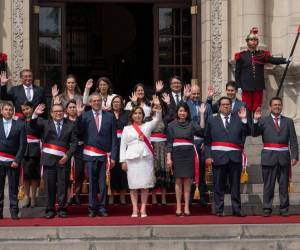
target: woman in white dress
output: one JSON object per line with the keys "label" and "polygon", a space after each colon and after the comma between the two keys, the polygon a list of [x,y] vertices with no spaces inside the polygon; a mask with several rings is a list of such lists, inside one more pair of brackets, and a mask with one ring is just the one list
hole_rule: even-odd
{"label": "woman in white dress", "polygon": [[127,110],[131,111],[133,108],[133,107],[140,106],[143,110],[145,115],[144,118],[150,116],[151,110],[151,106],[145,95],[144,86],[143,84],[139,83],[137,84],[136,84],[133,90],[132,96],[128,98],[130,98],[130,100],[126,105],[124,109]]}
{"label": "woman in white dress", "polygon": [[[111,110],[111,105],[112,99],[117,95],[113,94],[112,93],[112,84],[109,78],[105,77],[100,77],[97,82],[96,91],[96,92],[100,93],[100,94],[102,98],[102,109],[103,111],[107,111]],[[89,105],[89,99],[90,89],[92,88],[93,84],[93,80],[91,79],[89,79],[86,84],[83,96],[83,104],[85,105]]]}
{"label": "woman in white dress", "polygon": [[138,206],[138,190],[141,189],[141,208],[140,212],[142,218],[147,216],[146,210],[146,206],[148,195],[148,189],[154,187],[155,183],[155,178],[153,162],[154,158],[154,152],[150,142],[151,133],[162,119],[161,108],[158,97],[154,96],[153,101],[154,109],[155,113],[152,120],[143,124],[144,117],[145,115],[143,109],[139,106],[132,108],[129,118],[131,125],[125,126],[121,137],[120,152],[120,161],[122,165],[122,170],[127,171],[127,175],[133,209],[132,217],[137,217],[139,213]]}

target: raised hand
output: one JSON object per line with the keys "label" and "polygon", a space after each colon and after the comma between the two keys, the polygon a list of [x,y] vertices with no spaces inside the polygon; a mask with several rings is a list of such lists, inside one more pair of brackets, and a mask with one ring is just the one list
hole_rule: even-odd
{"label": "raised hand", "polygon": [[199,112],[200,114],[204,114],[206,110],[206,106],[205,103],[201,103],[201,105],[199,107]]}
{"label": "raised hand", "polygon": [[170,105],[171,101],[170,100],[170,95],[168,93],[163,93],[162,96],[163,103],[164,102],[168,105]]}
{"label": "raised hand", "polygon": [[43,114],[44,113],[45,105],[46,104],[39,104],[34,111],[34,114],[39,115]]}
{"label": "raised hand", "polygon": [[6,71],[1,71],[0,80],[1,78],[1,85],[6,85],[9,80],[9,77],[8,79]]}
{"label": "raised hand", "polygon": [[241,119],[246,119],[247,117],[247,111],[245,107],[241,107],[238,113],[238,115],[240,118]]}
{"label": "raised hand", "polygon": [[76,103],[77,115],[79,116],[84,112],[85,106],[83,105],[81,100],[77,100]]}
{"label": "raised hand", "polygon": [[255,120],[259,120],[262,116],[262,114],[261,107],[259,107],[255,110],[253,119]]}
{"label": "raised hand", "polygon": [[162,108],[160,104],[160,102],[158,96],[154,95],[152,97],[153,111],[158,112],[159,112],[163,109]]}
{"label": "raised hand", "polygon": [[53,104],[61,104],[61,101],[59,96],[57,96],[59,95],[55,96],[52,98],[53,102]]}
{"label": "raised hand", "polygon": [[214,94],[214,88],[212,85],[208,86],[207,97],[207,98],[212,99]]}
{"label": "raised hand", "polygon": [[93,85],[93,79],[89,79],[86,83],[85,88],[87,89],[91,89]]}
{"label": "raised hand", "polygon": [[132,102],[137,102],[138,98],[135,92],[132,92],[132,95],[130,96],[129,97]]}
{"label": "raised hand", "polygon": [[156,92],[161,92],[164,87],[164,85],[163,81],[159,80],[158,82],[157,80],[155,84]]}
{"label": "raised hand", "polygon": [[191,86],[192,85],[188,84],[184,86],[184,97],[185,99],[189,99],[191,94]]}
{"label": "raised hand", "polygon": [[59,90],[57,84],[54,84],[52,87],[52,97],[54,97],[58,96],[59,92]]}

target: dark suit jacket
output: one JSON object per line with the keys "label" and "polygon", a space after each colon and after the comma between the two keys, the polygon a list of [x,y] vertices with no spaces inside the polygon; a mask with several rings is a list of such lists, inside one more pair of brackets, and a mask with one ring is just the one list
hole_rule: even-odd
{"label": "dark suit jacket", "polygon": [[[199,124],[201,118],[199,114],[198,116],[198,110],[196,110],[192,100],[189,99],[186,103],[188,105],[191,116],[191,120]],[[212,115],[211,105],[206,105],[205,118],[205,124],[207,123],[208,117]],[[198,101],[198,105],[200,106],[202,102],[200,101]]]}
{"label": "dark suit jacket", "polygon": [[[31,126],[36,129],[42,129],[42,142],[56,145],[64,147],[68,149],[66,154],[70,160],[75,151],[78,143],[76,125],[75,123],[70,121],[67,119],[63,119],[63,123],[61,135],[59,138],[57,135],[56,128],[53,120],[45,120],[41,118],[31,119]],[[56,165],[61,158],[62,157],[42,152],[41,159],[41,165],[51,166]]]}
{"label": "dark suit jacket", "polygon": [[264,144],[265,143],[288,144],[290,148],[290,151],[282,151],[262,150],[261,155],[261,165],[272,166],[279,164],[282,166],[290,166],[291,159],[295,159],[298,160],[298,143],[293,120],[284,116],[281,116],[280,121],[280,130],[277,132],[274,121],[271,115],[263,118],[257,123],[253,124],[252,133],[253,136],[257,136],[261,135]]}
{"label": "dark suit jacket", "polygon": [[[246,107],[246,104],[237,98],[236,99],[236,100],[232,110],[232,113],[237,114],[239,111],[241,107]],[[218,113],[219,111],[219,102],[217,101],[216,103],[212,104],[212,100],[211,99],[207,99],[206,103],[211,105],[211,109],[213,114]]]}
{"label": "dark suit jacket", "polygon": [[242,123],[241,119],[235,114],[231,114],[229,130],[227,132],[225,128],[220,114],[209,116],[206,128],[205,137],[205,158],[213,158],[214,162],[214,165],[223,165],[227,164],[231,160],[232,162],[241,163],[242,161],[242,152],[237,150],[225,152],[226,151],[211,150],[211,142],[227,142],[243,146],[245,142],[246,136],[250,134],[251,130],[247,124]]}
{"label": "dark suit jacket", "polygon": [[[116,123],[115,119],[112,113],[108,112],[102,111],[102,116],[100,129],[99,133],[97,130],[93,112],[94,111],[90,110],[81,115],[78,119],[79,129],[83,134],[84,145],[92,146],[102,150],[106,152],[111,152],[111,156],[112,160],[116,160],[117,156],[117,142]],[[97,160],[97,157],[93,157],[84,155],[84,161],[93,161]]]}
{"label": "dark suit jacket", "polygon": [[237,83],[243,90],[248,91],[252,91],[261,90],[265,89],[264,70],[264,63],[279,64],[286,64],[286,58],[280,58],[272,57],[269,51],[263,50],[257,50],[252,52],[249,50],[245,51],[239,52],[235,54],[236,67],[235,72],[235,79]]}
{"label": "dark suit jacket", "polygon": [[[2,100],[8,100],[12,101],[15,107],[16,112],[21,113],[21,105],[27,100],[24,88],[22,84],[21,85],[10,87],[12,88],[8,91],[7,92],[7,87],[6,85],[1,87],[0,95]],[[35,108],[38,104],[42,103],[46,104],[46,100],[43,89],[40,87],[33,85],[33,97],[32,101],[31,101],[34,107]]]}
{"label": "dark suit jacket", "polygon": [[[5,137],[4,125],[3,124],[3,120],[1,117],[0,122],[0,152],[1,152],[16,156],[15,162],[16,162],[20,164],[24,155],[26,148],[27,144],[26,137],[26,132],[25,128],[24,123],[23,121],[13,120],[10,132],[8,138]],[[1,162],[0,160],[0,165],[7,165],[11,163],[5,162]]]}

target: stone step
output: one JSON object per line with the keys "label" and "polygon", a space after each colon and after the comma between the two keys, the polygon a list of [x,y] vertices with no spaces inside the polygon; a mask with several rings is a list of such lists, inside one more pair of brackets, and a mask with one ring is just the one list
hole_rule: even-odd
{"label": "stone step", "polygon": [[[261,183],[257,184],[241,184],[241,193],[244,194],[262,194],[263,192],[263,184]],[[297,183],[293,183],[293,193],[299,193],[299,200],[300,198],[300,184],[298,181]],[[278,183],[276,183],[275,188],[275,193],[276,195],[279,191],[279,187]]]}
{"label": "stone step", "polygon": [[0,228],[0,249],[29,249],[34,250],[55,249],[74,249],[78,250],[85,249],[106,249],[104,250],[117,249],[133,250],[140,249],[166,249],[168,248],[176,250],[213,249],[231,250],[270,249],[276,250],[287,249],[299,249],[300,241],[300,224],[277,224],[259,225],[243,224],[219,225],[190,225],[158,226],[107,226],[101,227],[97,226],[93,227],[38,227],[27,227],[25,231],[22,227],[10,228]]}

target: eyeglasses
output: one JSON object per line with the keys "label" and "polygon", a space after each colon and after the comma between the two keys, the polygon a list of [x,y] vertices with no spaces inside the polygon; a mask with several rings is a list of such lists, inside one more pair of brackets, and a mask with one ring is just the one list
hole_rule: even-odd
{"label": "eyeglasses", "polygon": [[60,110],[52,110],[53,113],[62,113],[64,111]]}

